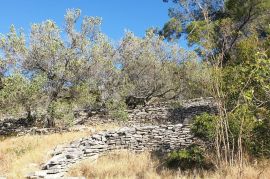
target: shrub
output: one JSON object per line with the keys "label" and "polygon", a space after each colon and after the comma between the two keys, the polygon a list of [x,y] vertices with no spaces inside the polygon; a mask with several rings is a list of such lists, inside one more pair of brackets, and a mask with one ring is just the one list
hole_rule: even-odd
{"label": "shrub", "polygon": [[111,113],[110,113],[113,118],[116,119],[124,121],[128,120],[128,116],[127,112],[126,112],[122,110],[119,109],[111,111]]}
{"label": "shrub", "polygon": [[[237,140],[239,138],[240,132],[241,134],[242,141],[242,145],[249,153],[250,151],[250,147],[252,139],[251,138],[253,129],[254,129],[256,121],[255,115],[251,108],[250,107],[246,105],[241,105],[234,111],[229,113],[228,115],[229,119],[228,118],[230,134],[229,137],[230,143]],[[242,127],[242,132],[241,130]]]}
{"label": "shrub", "polygon": [[126,111],[127,107],[125,103],[123,101],[119,101],[111,100],[107,102],[106,101],[106,106],[109,111],[109,115],[114,119],[120,120],[124,121],[128,119],[128,113]]}
{"label": "shrub", "polygon": [[253,134],[252,139],[251,150],[252,154],[258,157],[263,157],[270,158],[270,120],[269,118],[262,121],[258,121],[256,126],[253,131],[254,135]]}
{"label": "shrub", "polygon": [[214,139],[216,132],[217,120],[217,116],[206,113],[204,113],[200,115],[195,117],[192,125],[191,130],[195,137],[197,137],[205,141],[210,141],[211,143]]}
{"label": "shrub", "polygon": [[211,162],[207,161],[205,156],[205,152],[203,149],[196,145],[193,144],[184,149],[177,151],[175,151],[169,154],[167,161],[167,165],[170,167],[177,168],[179,168],[183,170],[196,169],[208,169],[213,168],[213,164]]}
{"label": "shrub", "polygon": [[74,116],[72,108],[72,104],[71,104],[67,102],[62,100],[58,100],[53,103],[52,104],[50,108],[50,112],[51,114],[55,119],[57,123],[63,125],[67,126],[71,126],[74,120]]}
{"label": "shrub", "polygon": [[183,102],[181,101],[172,101],[171,103],[170,101],[170,106],[175,109],[182,109],[183,107]]}
{"label": "shrub", "polygon": [[[270,157],[270,123],[269,119],[264,119],[260,121],[256,120],[256,113],[249,106],[245,105],[241,105],[232,112],[228,112],[229,135],[229,139],[230,145],[233,145],[236,150],[238,147],[237,141],[241,134],[242,141],[242,145],[246,152],[255,156],[263,156]],[[193,132],[194,136],[199,138],[207,142],[213,143],[215,139],[216,132],[216,128],[218,125],[218,116],[205,113],[195,117],[192,125],[191,130]]]}

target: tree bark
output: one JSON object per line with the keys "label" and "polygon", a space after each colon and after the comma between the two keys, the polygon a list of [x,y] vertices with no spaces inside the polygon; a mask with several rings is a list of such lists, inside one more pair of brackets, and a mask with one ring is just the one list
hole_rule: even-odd
{"label": "tree bark", "polygon": [[51,127],[55,127],[55,121],[53,116],[49,114],[47,114],[46,117],[46,127],[51,128]]}
{"label": "tree bark", "polygon": [[35,122],[35,118],[32,114],[31,108],[29,107],[26,108],[27,116],[26,117],[27,121],[27,125],[29,125],[29,126],[33,124]]}
{"label": "tree bark", "polygon": [[54,111],[53,107],[52,106],[53,102],[57,99],[53,97],[52,96],[50,100],[49,98],[49,100],[46,112],[45,121],[45,127],[51,128],[49,127],[55,127]]}

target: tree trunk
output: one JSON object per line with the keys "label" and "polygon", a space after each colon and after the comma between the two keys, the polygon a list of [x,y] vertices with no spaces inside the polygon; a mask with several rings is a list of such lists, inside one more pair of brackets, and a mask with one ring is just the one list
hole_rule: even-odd
{"label": "tree trunk", "polygon": [[28,106],[26,110],[27,114],[27,118],[26,116],[27,121],[27,125],[29,126],[33,124],[35,122],[35,118],[32,114],[31,108],[29,107]]}
{"label": "tree trunk", "polygon": [[49,101],[47,108],[47,112],[46,110],[47,113],[44,120],[46,121],[44,121],[45,123],[45,127],[51,128],[49,127],[55,127],[54,111],[53,107],[52,106],[52,105],[55,100],[54,98],[50,100]]}
{"label": "tree trunk", "polygon": [[49,114],[47,114],[46,117],[45,121],[46,119],[46,125],[45,126],[49,128],[54,127],[55,127],[55,121],[53,116]]}

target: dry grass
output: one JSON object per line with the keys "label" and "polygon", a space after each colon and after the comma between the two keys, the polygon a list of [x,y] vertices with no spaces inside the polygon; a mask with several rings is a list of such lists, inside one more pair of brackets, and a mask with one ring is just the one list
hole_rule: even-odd
{"label": "dry grass", "polygon": [[88,133],[84,132],[70,132],[72,133],[55,134],[39,136],[35,135],[36,136],[29,136],[15,137],[9,138],[1,142],[0,143],[0,174],[8,177],[9,178],[22,178],[30,172],[34,171],[39,169],[40,164],[50,157],[48,152],[52,149],[57,145],[61,143],[66,143],[78,138],[85,136]]}
{"label": "dry grass", "polygon": [[[151,157],[150,153],[145,152],[143,153],[137,154],[125,151],[118,151],[99,158],[96,164],[87,160],[73,167],[69,173],[72,176],[84,176],[88,178],[156,178],[164,178],[168,179],[177,178],[225,178],[229,179],[233,178],[256,179],[256,178],[265,179],[270,178],[270,166],[267,160],[264,165],[256,165],[254,166],[246,165],[240,173],[237,167],[221,170],[214,172],[205,172],[207,171],[200,172],[196,171],[187,173],[179,171],[175,171],[160,167],[159,160]],[[0,141],[0,176],[5,176],[11,179],[24,178],[28,173],[39,170],[40,164],[48,160],[49,158],[49,151],[59,144],[67,143],[73,140],[86,136],[91,135],[91,132],[69,132],[69,133],[45,135],[41,136],[31,136],[13,137]],[[115,124],[104,124],[96,127],[91,131],[97,132],[103,130],[109,130],[117,128],[119,127]]]}
{"label": "dry grass", "polygon": [[41,164],[46,161],[50,158],[49,152],[56,146],[60,144],[68,143],[76,139],[87,136],[91,135],[92,131],[96,132],[102,130],[116,128],[116,125],[108,124],[109,125],[96,126],[93,130],[89,130],[89,132],[71,132],[59,134],[41,135],[14,137],[8,138],[4,140],[0,141],[0,176],[5,176],[12,179],[22,178],[31,172],[39,170]]}
{"label": "dry grass", "polygon": [[120,128],[119,124],[112,122],[111,123],[107,123],[95,125],[94,128],[94,132],[102,131],[107,130],[115,130]]}
{"label": "dry grass", "polygon": [[267,165],[261,166],[257,166],[245,165],[240,171],[239,167],[233,167],[221,170],[214,173],[206,174],[210,177],[208,178],[230,179],[235,178],[248,179],[269,179],[270,177],[270,167],[269,162]]}
{"label": "dry grass", "polygon": [[150,153],[146,152],[138,154],[128,151],[117,151],[108,154],[108,155],[98,158],[97,162],[87,161],[87,160],[73,167],[69,172],[69,176],[83,176],[87,178],[101,178],[99,179],[108,178],[131,178],[129,179],[138,178],[174,178],[175,176],[172,171],[167,170],[163,170],[158,174],[155,169],[159,164],[158,160],[151,159]]}
{"label": "dry grass", "polygon": [[233,167],[228,169],[220,170],[214,172],[200,171],[184,172],[172,170],[160,167],[159,168],[160,164],[158,160],[151,157],[150,153],[145,152],[143,153],[137,154],[125,151],[119,151],[117,152],[112,152],[105,156],[99,158],[97,162],[87,161],[87,160],[80,163],[73,167],[69,172],[69,176],[83,176],[87,178],[101,178],[99,179],[108,178],[120,179],[124,178],[135,179],[139,178],[154,179],[162,178],[166,179],[183,178],[197,178],[230,179],[238,178],[249,179],[266,179],[270,178],[270,165],[264,165],[264,167],[258,167],[245,166],[241,173],[237,167]]}

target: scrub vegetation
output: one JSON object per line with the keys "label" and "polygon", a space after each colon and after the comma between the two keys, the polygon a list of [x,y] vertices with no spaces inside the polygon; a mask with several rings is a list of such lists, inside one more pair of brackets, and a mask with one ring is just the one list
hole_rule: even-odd
{"label": "scrub vegetation", "polygon": [[[227,178],[267,178],[269,174],[270,138],[270,0],[162,0],[171,3],[173,7],[169,9],[170,20],[164,24],[163,28],[148,28],[143,37],[137,37],[129,30],[118,43],[114,43],[100,30],[101,18],[85,16],[82,18],[80,9],[68,9],[64,17],[64,27],[59,27],[52,19],[32,25],[30,33],[26,34],[13,26],[10,27],[10,32],[0,37],[0,118],[25,118],[30,125],[37,126],[55,127],[60,124],[70,126],[74,121],[74,111],[81,109],[103,112],[114,119],[124,121],[128,118],[126,109],[158,102],[169,102],[181,105],[181,100],[199,97],[212,97],[217,105],[217,114],[203,114],[194,118],[191,130],[195,136],[205,142],[205,146],[190,146],[185,149],[173,152],[160,160],[151,157],[149,153],[137,154],[122,152],[102,157],[94,166],[86,162],[78,165],[69,172],[72,174],[81,175],[91,178],[182,178],[186,177]],[[48,150],[59,143],[66,142],[85,135],[84,133],[68,133],[43,136],[29,136],[6,139],[0,142],[0,172],[15,178],[22,175],[24,168],[33,162],[39,164]],[[185,38],[191,48],[189,50],[179,47],[178,38]]]}

